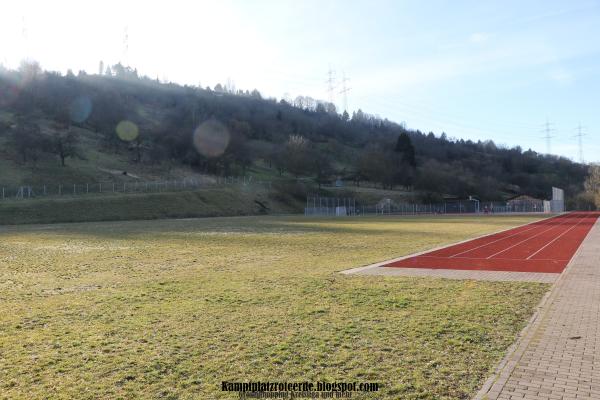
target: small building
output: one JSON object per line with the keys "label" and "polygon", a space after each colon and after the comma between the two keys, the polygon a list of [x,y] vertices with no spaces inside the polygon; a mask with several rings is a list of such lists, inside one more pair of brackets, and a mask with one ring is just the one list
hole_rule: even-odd
{"label": "small building", "polygon": [[540,199],[538,199],[528,195],[524,194],[520,194],[507,199],[508,204],[509,203],[512,203],[522,201],[543,201]]}

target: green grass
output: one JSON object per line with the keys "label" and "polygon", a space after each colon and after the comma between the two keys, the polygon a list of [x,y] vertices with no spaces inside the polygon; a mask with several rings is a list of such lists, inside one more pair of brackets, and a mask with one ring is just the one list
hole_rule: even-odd
{"label": "green grass", "polygon": [[340,275],[338,271],[532,221],[531,217],[492,217],[309,219],[297,217],[247,217],[0,227],[0,399],[98,399],[142,398],[195,399],[236,398],[219,391],[221,380],[333,381],[378,381],[384,387],[373,399],[468,399],[474,394],[521,329],[548,286],[531,283],[500,283],[400,277],[365,277]]}
{"label": "green grass", "polygon": [[124,220],[176,218],[253,215],[261,214],[263,210],[256,201],[268,207],[267,213],[296,213],[302,210],[303,203],[286,194],[277,195],[261,186],[232,185],[221,187],[208,188],[196,191],[155,193],[117,194],[69,196],[18,200],[0,200],[0,224],[19,224]]}

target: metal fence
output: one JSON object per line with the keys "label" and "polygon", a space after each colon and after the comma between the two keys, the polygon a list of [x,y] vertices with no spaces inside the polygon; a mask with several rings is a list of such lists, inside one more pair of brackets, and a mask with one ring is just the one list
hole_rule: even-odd
{"label": "metal fence", "polygon": [[271,181],[256,180],[251,177],[208,177],[189,178],[178,180],[146,181],[97,182],[91,183],[25,185],[16,187],[5,186],[0,188],[0,200],[15,199],[24,199],[44,197],[71,196],[118,193],[150,193],[184,191],[191,191],[206,188],[233,185],[249,185],[271,187]]}
{"label": "metal fence", "polygon": [[357,206],[355,198],[344,198],[322,197],[318,197],[309,197],[308,196],[304,214],[308,216],[312,215],[315,216],[349,216],[356,215],[361,211]]}
{"label": "metal fence", "polygon": [[314,196],[309,196],[307,200],[304,212],[305,216],[349,216],[372,215],[409,215],[432,214],[489,214],[512,213],[537,213],[552,212],[549,208],[544,208],[544,201],[498,202],[481,202],[475,199],[467,200],[456,200],[439,203],[430,203],[426,204],[420,203],[399,202],[389,199],[385,199],[375,204],[367,204],[361,203],[354,198],[341,198]]}

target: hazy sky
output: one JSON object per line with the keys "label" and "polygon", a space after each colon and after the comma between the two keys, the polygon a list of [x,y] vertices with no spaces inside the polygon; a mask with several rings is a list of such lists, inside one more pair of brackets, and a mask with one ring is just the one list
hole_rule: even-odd
{"label": "hazy sky", "polygon": [[[0,62],[14,68],[24,57],[38,60],[44,69],[97,72],[100,59],[111,64],[119,61],[137,68],[141,73],[175,82],[206,86],[231,79],[239,89],[259,89],[263,94],[274,97],[305,95],[328,100],[326,78],[331,66],[339,83],[344,73],[349,79],[348,105],[351,110],[359,108],[424,131],[446,132],[449,136],[476,139],[492,139],[498,143],[546,152],[542,129],[547,118],[552,124],[552,153],[579,159],[575,127],[583,125],[585,161],[600,161],[600,1],[433,1],[274,0],[218,1],[22,1],[4,2],[0,16]],[[339,108],[344,104],[337,86],[335,99]]]}

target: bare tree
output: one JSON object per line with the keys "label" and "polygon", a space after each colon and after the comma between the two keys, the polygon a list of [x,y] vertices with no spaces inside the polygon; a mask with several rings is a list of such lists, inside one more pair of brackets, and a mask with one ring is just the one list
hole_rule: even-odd
{"label": "bare tree", "polygon": [[311,164],[311,168],[313,171],[320,190],[322,184],[328,182],[331,176],[334,172],[329,156],[320,151],[313,149],[310,154]]}
{"label": "bare tree", "polygon": [[29,121],[24,118],[20,118],[12,132],[12,137],[11,137],[14,148],[21,157],[23,162],[27,162],[29,159],[36,160],[43,147],[42,138],[39,127],[36,123]]}
{"label": "bare tree", "polygon": [[300,135],[290,135],[287,143],[284,149],[284,160],[286,168],[285,169],[292,173],[297,178],[304,173],[310,172],[310,154],[309,143],[307,139]]}
{"label": "bare tree", "polygon": [[585,191],[594,201],[597,207],[600,207],[600,164],[591,164],[589,167],[589,174],[584,184]]}
{"label": "bare tree", "polygon": [[66,158],[73,157],[75,156],[80,157],[78,149],[79,137],[74,131],[69,128],[68,130],[61,132],[56,132],[52,135],[50,151],[55,154],[61,159],[61,164],[63,167],[67,164],[65,162]]}

